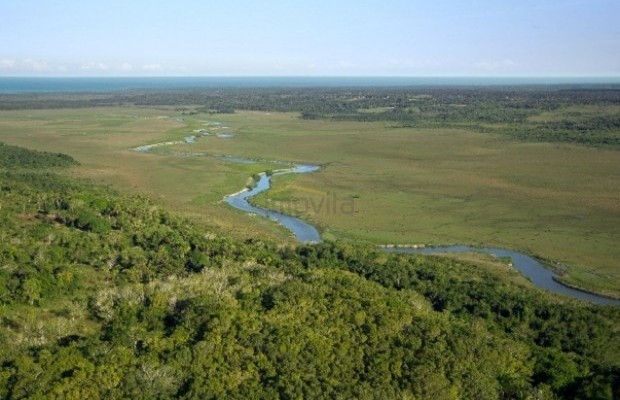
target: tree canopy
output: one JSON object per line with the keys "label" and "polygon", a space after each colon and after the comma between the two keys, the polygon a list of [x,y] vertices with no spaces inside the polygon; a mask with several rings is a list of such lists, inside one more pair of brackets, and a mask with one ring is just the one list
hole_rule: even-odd
{"label": "tree canopy", "polygon": [[[428,399],[522,399],[547,398],[612,399],[620,396],[620,310],[557,297],[534,288],[510,284],[500,276],[467,263],[437,257],[390,255],[368,246],[336,242],[285,248],[259,239],[243,241],[208,234],[208,228],[178,218],[144,198],[125,195],[62,176],[62,172],[10,171],[0,171],[0,346],[0,399],[38,398],[231,399],[411,398]],[[46,154],[33,153],[29,156],[47,158]]]}

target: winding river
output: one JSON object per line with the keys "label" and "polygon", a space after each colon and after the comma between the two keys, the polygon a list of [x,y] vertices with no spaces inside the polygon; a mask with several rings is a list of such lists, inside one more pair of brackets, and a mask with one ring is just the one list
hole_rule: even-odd
{"label": "winding river", "polygon": [[[232,195],[226,197],[225,201],[232,206],[243,211],[256,214],[273,220],[281,224],[293,233],[298,241],[304,243],[317,243],[321,241],[320,235],[316,228],[300,219],[289,215],[255,206],[249,203],[248,199],[261,193],[267,190],[271,187],[271,177],[265,173],[261,173],[260,178],[252,189],[245,189]],[[320,167],[313,165],[297,165],[293,168],[275,172],[273,176],[291,173],[308,173],[317,171]]]}
{"label": "winding river", "polygon": [[556,275],[553,271],[545,268],[543,264],[534,258],[525,254],[511,250],[488,247],[456,246],[440,246],[436,247],[412,248],[385,248],[384,251],[391,253],[434,254],[444,254],[474,252],[480,252],[503,258],[507,257],[511,259],[512,265],[531,281],[534,285],[545,289],[555,293],[579,299],[602,305],[611,305],[620,306],[620,301],[574,289],[560,283],[554,279]]}
{"label": "winding river", "polygon": [[[402,248],[384,248],[384,252],[393,253],[426,254],[439,254],[473,252],[481,252],[498,257],[509,257],[512,261],[512,265],[530,280],[534,285],[552,292],[601,305],[609,305],[620,306],[620,300],[613,299],[577,290],[564,285],[553,279],[557,275],[534,258],[519,252],[503,249],[487,247],[455,246],[444,246],[446,247]],[[317,243],[321,241],[320,235],[315,227],[298,218],[278,212],[254,206],[248,202],[250,198],[269,189],[272,178],[263,172],[255,187],[250,190],[246,189],[225,198],[226,202],[232,206],[243,211],[269,218],[281,224],[291,231],[299,242],[306,243]],[[272,175],[278,175],[292,173],[308,173],[318,171],[319,167],[315,165],[297,165],[291,169],[279,171]]]}
{"label": "winding river", "polygon": [[[433,247],[415,248],[409,247],[383,248],[384,252],[393,253],[426,254],[439,254],[473,252],[481,252],[493,255],[497,257],[509,257],[512,261],[512,265],[531,281],[534,285],[555,293],[602,305],[620,306],[620,301],[570,288],[555,280],[556,274],[542,265],[539,261],[525,254],[510,250],[488,247],[454,246],[445,246],[443,247]],[[258,207],[248,203],[250,198],[271,188],[271,176],[261,172],[259,179],[252,189],[245,189],[226,197],[224,201],[233,207],[245,212],[268,218],[279,223],[291,231],[299,242],[306,243],[319,243],[321,239],[319,232],[315,227],[300,219],[283,213]],[[136,151],[144,153],[150,152],[155,147],[179,144],[191,144],[195,142],[196,136],[186,137],[183,141],[173,141],[146,145],[135,148]],[[293,173],[311,173],[319,170],[319,166],[305,164],[295,165],[289,169],[275,171],[274,176]],[[230,156],[214,155],[223,160],[238,163],[254,163],[254,160]]]}

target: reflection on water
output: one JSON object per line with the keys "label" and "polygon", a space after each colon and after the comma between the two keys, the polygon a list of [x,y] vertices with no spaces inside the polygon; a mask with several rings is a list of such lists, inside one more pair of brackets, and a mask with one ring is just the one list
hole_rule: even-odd
{"label": "reflection on water", "polygon": [[529,279],[535,285],[555,293],[564,295],[602,305],[611,305],[620,306],[620,300],[616,300],[584,292],[570,288],[554,280],[555,274],[551,271],[543,266],[539,261],[525,254],[514,251],[496,248],[479,248],[467,246],[447,246],[445,247],[405,248],[386,248],[384,251],[392,253],[436,254],[458,253],[469,252],[481,252],[493,255],[497,257],[509,257],[512,261],[513,266]]}
{"label": "reflection on water", "polygon": [[[232,206],[243,211],[269,218],[279,223],[291,231],[295,236],[298,241],[305,243],[317,243],[321,241],[320,235],[315,227],[298,218],[278,212],[251,205],[248,201],[248,199],[270,188],[271,177],[263,173],[255,186],[250,190],[245,190],[230,196],[226,197],[225,201]],[[290,173],[308,173],[316,171],[320,168],[314,165],[297,165],[296,167],[286,170],[275,172],[274,175],[280,175]]]}

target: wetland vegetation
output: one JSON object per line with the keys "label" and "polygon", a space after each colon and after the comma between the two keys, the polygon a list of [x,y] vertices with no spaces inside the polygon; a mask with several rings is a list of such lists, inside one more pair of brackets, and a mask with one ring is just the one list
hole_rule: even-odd
{"label": "wetland vegetation", "polygon": [[[620,87],[610,86],[514,87],[479,87],[235,89],[64,94],[0,94],[0,161],[0,345],[0,398],[456,398],[503,399],[553,398],[610,399],[620,397],[620,308],[582,302],[538,290],[503,259],[469,253],[444,257],[384,253],[377,244],[471,244],[515,249],[546,259],[569,285],[619,298],[620,181]],[[285,168],[293,163],[322,165],[319,173],[270,176],[274,189],[254,197],[255,204],[277,210],[280,206],[319,227],[324,243],[299,245],[288,231],[265,219],[252,217],[225,204],[224,197],[244,187],[253,174]],[[354,202],[354,213],[329,212],[302,206],[311,199],[317,203],[329,193]],[[136,147],[169,142],[138,153]],[[196,135],[202,128],[212,134]]]}
{"label": "wetland vegetation", "polygon": [[[620,296],[620,278],[617,271],[620,204],[620,155],[617,146],[620,89],[615,85],[597,86],[437,87],[389,88],[233,88],[203,91],[155,91],[76,94],[5,94],[0,97],[2,139],[8,143],[71,154],[84,165],[74,173],[126,190],[157,198],[186,217],[210,223],[221,232],[250,237],[259,234],[286,240],[291,236],[266,221],[251,220],[219,204],[223,197],[242,188],[250,175],[275,168],[270,163],[242,165],[218,162],[213,155],[325,165],[320,174],[273,179],[274,191],[254,198],[255,205],[276,208],[284,202],[292,212],[318,226],[325,239],[338,238],[377,244],[469,244],[514,249],[545,259],[562,273],[561,280],[573,286],[616,297]],[[303,206],[304,201],[320,202],[327,192],[355,201],[357,214],[315,212]],[[181,143],[154,149],[153,154],[138,157],[129,149],[148,144],[180,141],[204,128],[214,135],[200,136],[195,144]],[[236,137],[221,139],[216,133],[234,131]]]}

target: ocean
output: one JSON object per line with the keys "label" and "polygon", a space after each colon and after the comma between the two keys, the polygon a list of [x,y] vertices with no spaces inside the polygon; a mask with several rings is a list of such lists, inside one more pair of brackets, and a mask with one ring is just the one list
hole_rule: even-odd
{"label": "ocean", "polygon": [[262,88],[277,87],[281,88],[324,87],[396,87],[419,86],[500,86],[525,85],[620,85],[620,77],[455,77],[0,77],[0,93],[34,93],[99,92],[141,90],[209,89],[210,88]]}

